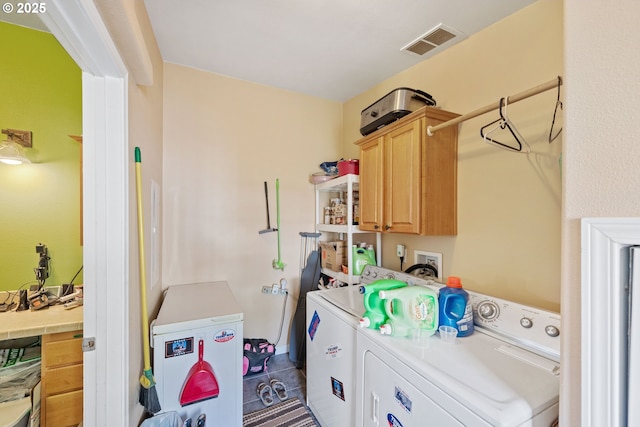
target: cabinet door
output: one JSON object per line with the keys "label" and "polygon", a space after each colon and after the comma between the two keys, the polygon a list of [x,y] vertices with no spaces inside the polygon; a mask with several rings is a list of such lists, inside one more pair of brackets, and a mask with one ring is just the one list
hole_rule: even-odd
{"label": "cabinet door", "polygon": [[384,139],[384,212],[384,222],[383,231],[401,233],[411,233],[416,234],[420,233],[421,159],[421,131],[424,119],[419,119],[393,130],[387,134]]}
{"label": "cabinet door", "polygon": [[383,189],[383,151],[384,137],[379,137],[366,142],[360,146],[360,167],[359,171],[360,175],[359,193],[360,203],[360,214],[359,229],[369,231],[382,231],[383,199],[382,201]]}

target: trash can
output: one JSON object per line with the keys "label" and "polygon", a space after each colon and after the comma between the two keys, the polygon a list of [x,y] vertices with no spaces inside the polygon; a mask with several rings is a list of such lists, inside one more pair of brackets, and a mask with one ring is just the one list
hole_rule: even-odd
{"label": "trash can", "polygon": [[166,412],[154,416],[143,421],[140,427],[183,427],[183,422],[177,412]]}

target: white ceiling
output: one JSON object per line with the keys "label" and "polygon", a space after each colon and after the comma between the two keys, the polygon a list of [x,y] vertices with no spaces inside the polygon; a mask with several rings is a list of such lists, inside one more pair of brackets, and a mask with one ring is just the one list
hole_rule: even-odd
{"label": "white ceiling", "polygon": [[441,23],[469,36],[534,2],[534,0],[144,0],[164,61],[188,66],[224,75],[336,101],[345,101],[426,58],[399,50]]}
{"label": "white ceiling", "polygon": [[[343,102],[396,74],[434,55],[530,4],[536,0],[144,0],[164,61],[313,96]],[[460,32],[460,36],[421,57],[401,49],[440,24]],[[0,19],[36,28],[38,23],[19,21],[26,16],[3,13]]]}

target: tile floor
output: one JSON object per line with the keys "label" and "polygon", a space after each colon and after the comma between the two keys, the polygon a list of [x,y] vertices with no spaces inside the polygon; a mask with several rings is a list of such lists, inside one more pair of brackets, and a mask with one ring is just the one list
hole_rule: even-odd
{"label": "tile floor", "polygon": [[[282,381],[285,385],[287,392],[289,398],[298,397],[306,405],[306,379],[304,369],[297,369],[289,359],[288,354],[284,353],[271,357],[268,363],[267,373],[253,375],[243,378],[243,413],[246,414],[265,408],[257,393],[257,387],[262,382],[269,384],[271,379],[276,379]],[[279,403],[276,396],[274,403]]]}

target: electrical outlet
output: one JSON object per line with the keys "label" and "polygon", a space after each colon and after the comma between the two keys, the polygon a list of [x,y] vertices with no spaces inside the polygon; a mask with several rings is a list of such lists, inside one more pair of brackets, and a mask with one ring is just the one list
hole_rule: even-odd
{"label": "electrical outlet", "polygon": [[442,253],[431,252],[416,250],[414,250],[414,264],[427,264],[432,266],[438,271],[437,279],[442,280],[443,275],[442,266]]}
{"label": "electrical outlet", "polygon": [[270,286],[262,286],[261,292],[262,294],[281,295],[285,295],[289,293],[286,289],[282,289],[276,285],[272,285]]}

